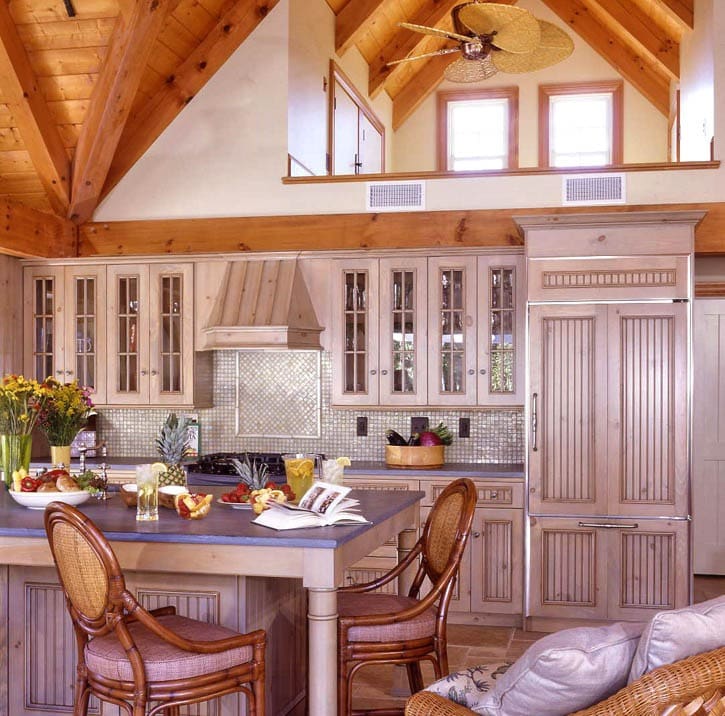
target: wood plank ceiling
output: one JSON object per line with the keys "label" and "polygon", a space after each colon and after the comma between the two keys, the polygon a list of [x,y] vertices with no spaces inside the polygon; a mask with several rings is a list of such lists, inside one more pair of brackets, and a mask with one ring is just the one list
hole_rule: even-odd
{"label": "wood plank ceiling", "polygon": [[[88,221],[99,202],[278,2],[274,0],[0,0],[0,200],[6,208],[6,230],[15,229],[13,240],[0,242],[0,251],[19,254],[17,230],[26,238],[29,255],[73,255],[75,227]],[[669,108],[669,85],[679,77],[679,44],[682,33],[693,25],[693,0],[542,0],[562,21],[579,34],[666,115]],[[336,17],[336,45],[339,53],[355,44],[370,66],[370,94],[387,91],[394,102],[394,124],[399,127],[439,82],[453,54],[388,68],[388,61],[441,48],[448,42],[399,28],[400,20],[450,29],[450,11],[459,0],[326,0]]]}

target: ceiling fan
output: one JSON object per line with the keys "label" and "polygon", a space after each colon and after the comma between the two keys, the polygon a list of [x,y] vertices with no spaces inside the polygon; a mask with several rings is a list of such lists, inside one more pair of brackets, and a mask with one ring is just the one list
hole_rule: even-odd
{"label": "ceiling fan", "polygon": [[390,62],[387,66],[434,56],[460,52],[462,56],[447,67],[444,73],[445,78],[454,82],[474,82],[490,78],[499,71],[509,73],[523,73],[539,70],[564,60],[573,52],[574,45],[569,35],[554,24],[536,18],[527,10],[514,6],[477,0],[457,5],[450,11],[455,32],[403,22],[399,26],[421,33],[456,41],[459,46],[443,48],[439,50]]}

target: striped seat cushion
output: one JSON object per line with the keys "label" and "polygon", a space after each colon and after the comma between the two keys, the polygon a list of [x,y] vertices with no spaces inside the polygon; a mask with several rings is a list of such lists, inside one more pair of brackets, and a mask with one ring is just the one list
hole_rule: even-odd
{"label": "striped seat cushion", "polygon": [[[182,650],[162,640],[139,623],[135,622],[129,625],[129,630],[145,664],[147,681],[165,681],[189,678],[231,668],[251,660],[253,653],[252,647],[237,648],[213,654],[199,654]],[[85,659],[89,671],[111,679],[133,682],[132,666],[114,632],[91,640],[85,648]],[[176,615],[166,615],[157,619],[164,627],[186,639],[200,641],[211,641],[236,636],[237,632],[218,625],[210,624]]]}
{"label": "striped seat cushion", "polygon": [[[435,631],[436,614],[433,609],[428,609],[416,617],[399,623],[377,626],[353,626],[348,633],[348,640],[352,642],[383,642],[418,639],[433,636]],[[418,601],[409,597],[378,593],[340,592],[338,596],[338,612],[341,617],[348,617],[368,615],[379,615],[400,612],[415,605]]]}

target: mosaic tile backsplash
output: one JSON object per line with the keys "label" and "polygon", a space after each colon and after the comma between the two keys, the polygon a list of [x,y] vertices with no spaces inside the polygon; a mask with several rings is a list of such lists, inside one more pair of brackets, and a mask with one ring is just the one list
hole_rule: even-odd
{"label": "mosaic tile backsplash", "polygon": [[[524,457],[524,408],[487,408],[476,410],[415,410],[340,409],[331,407],[332,368],[330,352],[322,352],[320,364],[320,437],[289,438],[269,437],[276,426],[276,434],[290,434],[299,427],[299,414],[310,415],[310,401],[318,400],[317,391],[309,389],[309,353],[297,360],[290,352],[277,354],[279,362],[268,352],[240,352],[231,350],[214,352],[214,408],[197,410],[201,429],[201,453],[225,451],[318,452],[331,456],[347,455],[354,460],[382,461],[384,457],[385,430],[390,427],[407,436],[410,432],[410,416],[427,416],[432,426],[443,421],[457,435],[458,417],[469,417],[471,421],[471,438],[454,438],[453,444],[446,449],[446,461],[452,462],[521,463]],[[169,410],[165,409],[101,409],[98,418],[99,436],[107,441],[110,463],[116,457],[150,457],[156,455],[155,440]],[[256,394],[244,380],[251,364],[255,367],[254,385],[265,385],[260,376],[273,371],[275,384],[280,391],[280,375],[290,382],[290,397],[285,401],[276,396],[278,426],[271,425],[270,398],[263,389]],[[245,437],[239,434],[245,416],[263,417],[267,437]],[[368,417],[368,437],[355,437],[358,416]],[[299,393],[295,387],[306,384],[308,389]],[[241,410],[238,403],[243,397],[244,403]]]}

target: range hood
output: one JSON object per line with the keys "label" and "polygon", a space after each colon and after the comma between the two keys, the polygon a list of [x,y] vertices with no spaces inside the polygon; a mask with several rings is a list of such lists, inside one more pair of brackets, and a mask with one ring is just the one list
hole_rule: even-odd
{"label": "range hood", "polygon": [[202,328],[205,349],[321,349],[319,335],[323,329],[318,323],[304,278],[296,260],[245,260],[229,262],[206,327]]}

